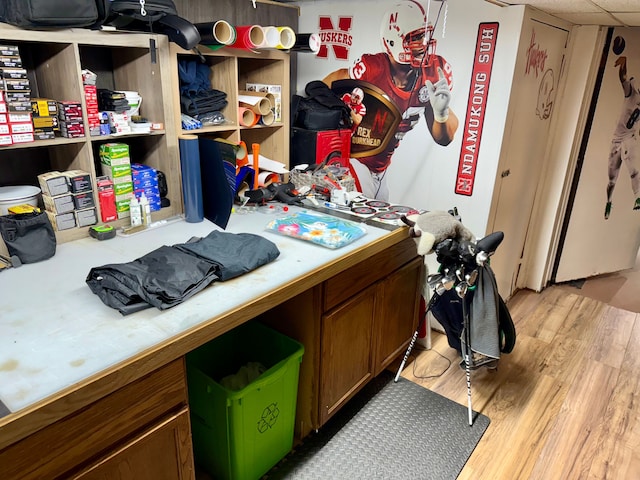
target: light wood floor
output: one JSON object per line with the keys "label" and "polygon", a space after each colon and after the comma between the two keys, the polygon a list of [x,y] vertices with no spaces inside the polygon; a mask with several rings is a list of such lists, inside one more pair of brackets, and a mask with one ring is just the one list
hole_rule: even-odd
{"label": "light wood floor", "polygon": [[[640,480],[640,314],[616,308],[555,286],[538,293],[527,290],[517,292],[508,304],[517,330],[517,342],[513,353],[502,356],[497,372],[482,369],[472,373],[472,392],[473,408],[490,418],[491,423],[460,475],[461,480],[539,479],[544,480],[589,479]],[[416,352],[416,360],[405,368],[403,376],[450,399],[467,406],[466,374],[458,367],[459,357],[448,345],[444,335],[433,332],[433,350]],[[448,362],[435,352],[439,352],[451,361],[451,366],[438,378],[425,379],[417,378],[442,373]]]}

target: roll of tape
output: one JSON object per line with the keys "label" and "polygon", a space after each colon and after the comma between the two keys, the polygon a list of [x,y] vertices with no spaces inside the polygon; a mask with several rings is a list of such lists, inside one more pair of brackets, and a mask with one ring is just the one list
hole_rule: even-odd
{"label": "roll of tape", "polygon": [[291,27],[286,26],[276,27],[280,33],[280,41],[276,48],[289,50],[293,47],[296,41],[296,35],[294,31]]}

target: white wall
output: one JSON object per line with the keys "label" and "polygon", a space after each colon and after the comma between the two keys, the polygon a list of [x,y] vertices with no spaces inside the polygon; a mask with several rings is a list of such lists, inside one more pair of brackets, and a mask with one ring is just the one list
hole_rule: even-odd
{"label": "white wall", "polygon": [[547,163],[536,197],[537,199],[525,248],[525,259],[522,273],[519,278],[518,287],[541,291],[550,279],[557,250],[557,243],[565,213],[572,178],[576,163],[582,135],[590,103],[606,29],[598,26],[574,26],[571,31],[564,77],[559,92],[555,115],[551,127],[552,135],[548,148]]}
{"label": "white wall", "polygon": [[[393,157],[388,176],[392,202],[426,210],[446,210],[457,206],[463,221],[479,238],[486,233],[497,166],[501,150],[518,46],[518,39],[525,7],[501,8],[481,0],[449,0],[446,21],[442,13],[436,28],[437,50],[452,66],[454,79],[451,107],[460,119],[460,126],[452,143],[445,147],[436,145],[427,132],[423,119],[405,136]],[[300,2],[299,33],[317,32],[319,15],[331,16],[335,26],[340,16],[353,16],[352,41],[347,62],[331,56],[327,59],[318,58],[311,54],[298,53],[298,79],[296,89],[299,94],[304,94],[304,87],[309,81],[321,79],[337,68],[347,68],[361,53],[374,53],[382,50],[379,31],[382,16],[386,9],[394,4],[394,0]],[[457,172],[478,27],[480,22],[499,22],[498,38],[487,103],[483,134],[477,164],[475,186],[472,197],[454,194],[455,180]],[[433,23],[441,2],[431,1],[429,18]],[[426,7],[428,2],[423,0],[422,4]]]}

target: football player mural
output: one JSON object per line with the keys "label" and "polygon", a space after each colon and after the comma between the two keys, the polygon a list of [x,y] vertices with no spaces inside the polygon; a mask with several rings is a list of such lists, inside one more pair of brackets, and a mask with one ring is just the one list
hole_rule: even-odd
{"label": "football player mural", "polygon": [[324,82],[340,95],[353,94],[355,88],[363,92],[366,115],[361,117],[352,134],[351,169],[359,189],[366,197],[388,201],[389,193],[385,176],[395,150],[406,133],[412,130],[423,115],[432,140],[445,147],[453,140],[458,127],[458,119],[450,107],[451,93],[453,82],[452,69],[445,59],[435,53],[436,42],[433,38],[433,28],[427,21],[427,16],[421,4],[413,0],[402,0],[394,5],[383,16],[380,31],[383,48],[381,52],[361,55],[349,68],[338,69],[325,77]]}
{"label": "football player mural", "polygon": [[[616,185],[623,161],[631,178],[631,186],[635,199],[632,210],[640,210],[640,177],[638,169],[638,155],[639,151],[638,138],[638,126],[637,121],[640,116],[640,90],[636,84],[634,77],[627,77],[627,56],[619,56],[616,60],[614,66],[618,68],[618,73],[624,96],[624,100],[619,118],[616,125],[611,144],[608,163],[608,180],[606,190],[606,201],[604,218],[608,219],[611,213],[613,192]],[[614,53],[621,48],[614,45]]]}

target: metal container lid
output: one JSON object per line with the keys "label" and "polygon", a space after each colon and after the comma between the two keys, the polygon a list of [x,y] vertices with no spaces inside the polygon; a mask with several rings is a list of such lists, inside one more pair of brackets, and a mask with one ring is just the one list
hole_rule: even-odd
{"label": "metal container lid", "polygon": [[41,192],[40,188],[34,186],[30,186],[8,186],[0,187],[0,202],[5,201],[11,201],[29,198],[37,195]]}

